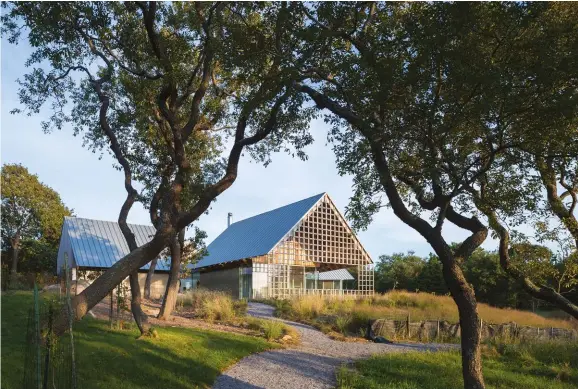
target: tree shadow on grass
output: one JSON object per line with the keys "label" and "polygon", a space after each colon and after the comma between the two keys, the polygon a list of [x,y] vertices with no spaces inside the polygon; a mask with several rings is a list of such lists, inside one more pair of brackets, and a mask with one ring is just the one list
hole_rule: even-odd
{"label": "tree shadow on grass", "polygon": [[78,332],[77,350],[79,371],[79,384],[86,388],[108,388],[121,386],[125,388],[171,388],[180,389],[195,387],[209,387],[224,368],[251,353],[261,351],[267,348],[266,342],[234,335],[180,328],[166,328],[158,329],[159,339],[147,338],[135,341],[136,332],[108,330],[102,322],[87,321]]}
{"label": "tree shadow on grass", "polygon": [[[451,352],[452,353],[426,354],[413,354],[381,356],[358,362],[356,365],[364,376],[364,386],[370,387],[393,388],[401,387],[405,388],[438,389],[463,387],[461,360],[459,353]],[[484,375],[486,383],[489,387],[508,389],[513,389],[571,388],[570,383],[563,383],[545,375],[533,374],[521,370],[522,361],[514,361],[512,365],[494,361],[484,361]]]}

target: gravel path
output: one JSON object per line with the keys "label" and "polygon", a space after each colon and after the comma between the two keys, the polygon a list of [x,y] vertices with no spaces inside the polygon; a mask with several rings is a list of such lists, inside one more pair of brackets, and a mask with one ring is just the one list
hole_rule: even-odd
{"label": "gravel path", "polygon": [[[302,388],[317,389],[334,388],[336,384],[335,377],[335,370],[344,363],[350,362],[356,359],[366,358],[379,353],[435,350],[448,347],[448,345],[434,344],[389,344],[342,342],[333,340],[314,328],[303,324],[275,318],[295,327],[301,333],[301,344],[293,348],[267,351],[246,357],[219,376],[212,389],[291,389]],[[274,308],[265,304],[255,303],[249,303],[248,313],[252,316],[266,318],[273,318]]]}

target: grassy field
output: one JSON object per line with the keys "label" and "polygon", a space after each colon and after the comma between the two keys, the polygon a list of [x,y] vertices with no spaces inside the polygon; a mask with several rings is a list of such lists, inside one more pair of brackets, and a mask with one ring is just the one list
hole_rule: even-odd
{"label": "grassy field", "polygon": [[[367,298],[351,299],[341,299],[317,296],[307,296],[290,300],[274,300],[270,302],[277,306],[277,312],[280,316],[291,319],[310,323],[324,330],[324,326],[330,326],[332,330],[342,332],[346,326],[356,335],[356,327],[366,325],[368,319],[388,319],[405,320],[409,314],[412,322],[427,320],[444,320],[455,324],[459,321],[457,308],[452,298],[448,296],[438,296],[426,293],[413,293],[401,291],[393,291],[388,293]],[[481,317],[485,323],[498,324],[514,322],[521,326],[526,326],[546,328],[578,328],[578,322],[573,319],[548,318],[531,312],[497,308],[480,303],[478,309]]]}
{"label": "grassy field", "polygon": [[[522,388],[527,389],[569,389],[578,387],[578,343],[534,343],[529,344],[486,346],[483,355],[483,368],[487,388],[514,389]],[[461,358],[458,352],[427,353],[387,354],[356,363],[354,368],[342,367],[338,373],[338,389],[443,389],[464,387],[461,375]]]}
{"label": "grassy field", "polygon": [[[177,389],[210,387],[220,372],[246,355],[275,347],[264,339],[225,333],[181,328],[157,328],[159,339],[147,338],[136,340],[137,330],[110,330],[108,323],[87,318],[78,323],[75,328],[75,338],[79,386],[85,389],[98,388],[170,388]],[[1,387],[5,389],[22,388],[22,382],[25,347],[24,343],[27,312],[32,303],[31,294],[27,292],[12,292],[2,295],[1,324],[2,345],[1,350],[2,369],[1,376]]]}

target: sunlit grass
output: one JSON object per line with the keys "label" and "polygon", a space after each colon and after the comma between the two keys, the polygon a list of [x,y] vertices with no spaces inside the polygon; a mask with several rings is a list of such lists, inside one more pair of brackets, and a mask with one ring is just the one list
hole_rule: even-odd
{"label": "sunlit grass", "polygon": [[[565,389],[576,388],[578,384],[578,343],[541,342],[537,343],[497,345],[485,346],[483,354],[483,370],[487,388],[514,389],[520,388],[529,389]],[[394,389],[442,389],[463,387],[461,372],[461,358],[459,353],[455,351],[448,352],[389,354],[375,357],[356,363],[354,368],[342,367],[338,373],[338,389]]]}
{"label": "sunlit grass", "polygon": [[[219,332],[182,328],[161,327],[157,329],[159,337],[136,339],[138,334],[136,330],[111,330],[106,322],[86,318],[75,325],[75,338],[79,386],[86,389],[95,388],[109,389],[114,388],[170,388],[177,389],[210,387],[220,372],[243,357],[273,347],[264,339]],[[2,345],[1,353],[2,365],[1,388],[9,389],[22,387],[25,345],[24,341],[25,337],[27,313],[32,304],[31,293],[16,292],[2,295],[2,315],[1,319]]]}
{"label": "sunlit grass", "polygon": [[[458,311],[454,301],[450,296],[441,296],[425,293],[414,293],[402,291],[392,291],[387,293],[370,297],[351,299],[342,299],[334,297],[310,295],[285,301],[278,300],[274,302],[278,312],[281,316],[297,320],[310,322],[329,316],[350,318],[353,327],[366,323],[370,319],[385,319],[406,320],[409,314],[410,321],[415,322],[427,320],[444,320],[456,324],[459,320]],[[556,318],[547,318],[531,312],[511,309],[496,308],[479,302],[478,310],[483,322],[491,324],[501,324],[515,322],[521,326],[548,328],[552,327],[569,329],[578,327],[578,322],[574,320],[567,320]]]}

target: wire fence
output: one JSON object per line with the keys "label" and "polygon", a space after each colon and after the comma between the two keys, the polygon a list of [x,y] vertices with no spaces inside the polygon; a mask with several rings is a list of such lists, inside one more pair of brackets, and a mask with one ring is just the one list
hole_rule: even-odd
{"label": "wire fence", "polygon": [[69,304],[66,297],[55,296],[51,299],[39,299],[37,286],[35,284],[33,305],[30,309],[27,316],[24,360],[23,389],[76,389],[76,369],[74,355],[74,342],[72,332],[60,337],[56,336],[54,325],[62,311],[66,313],[66,321],[70,318]]}

